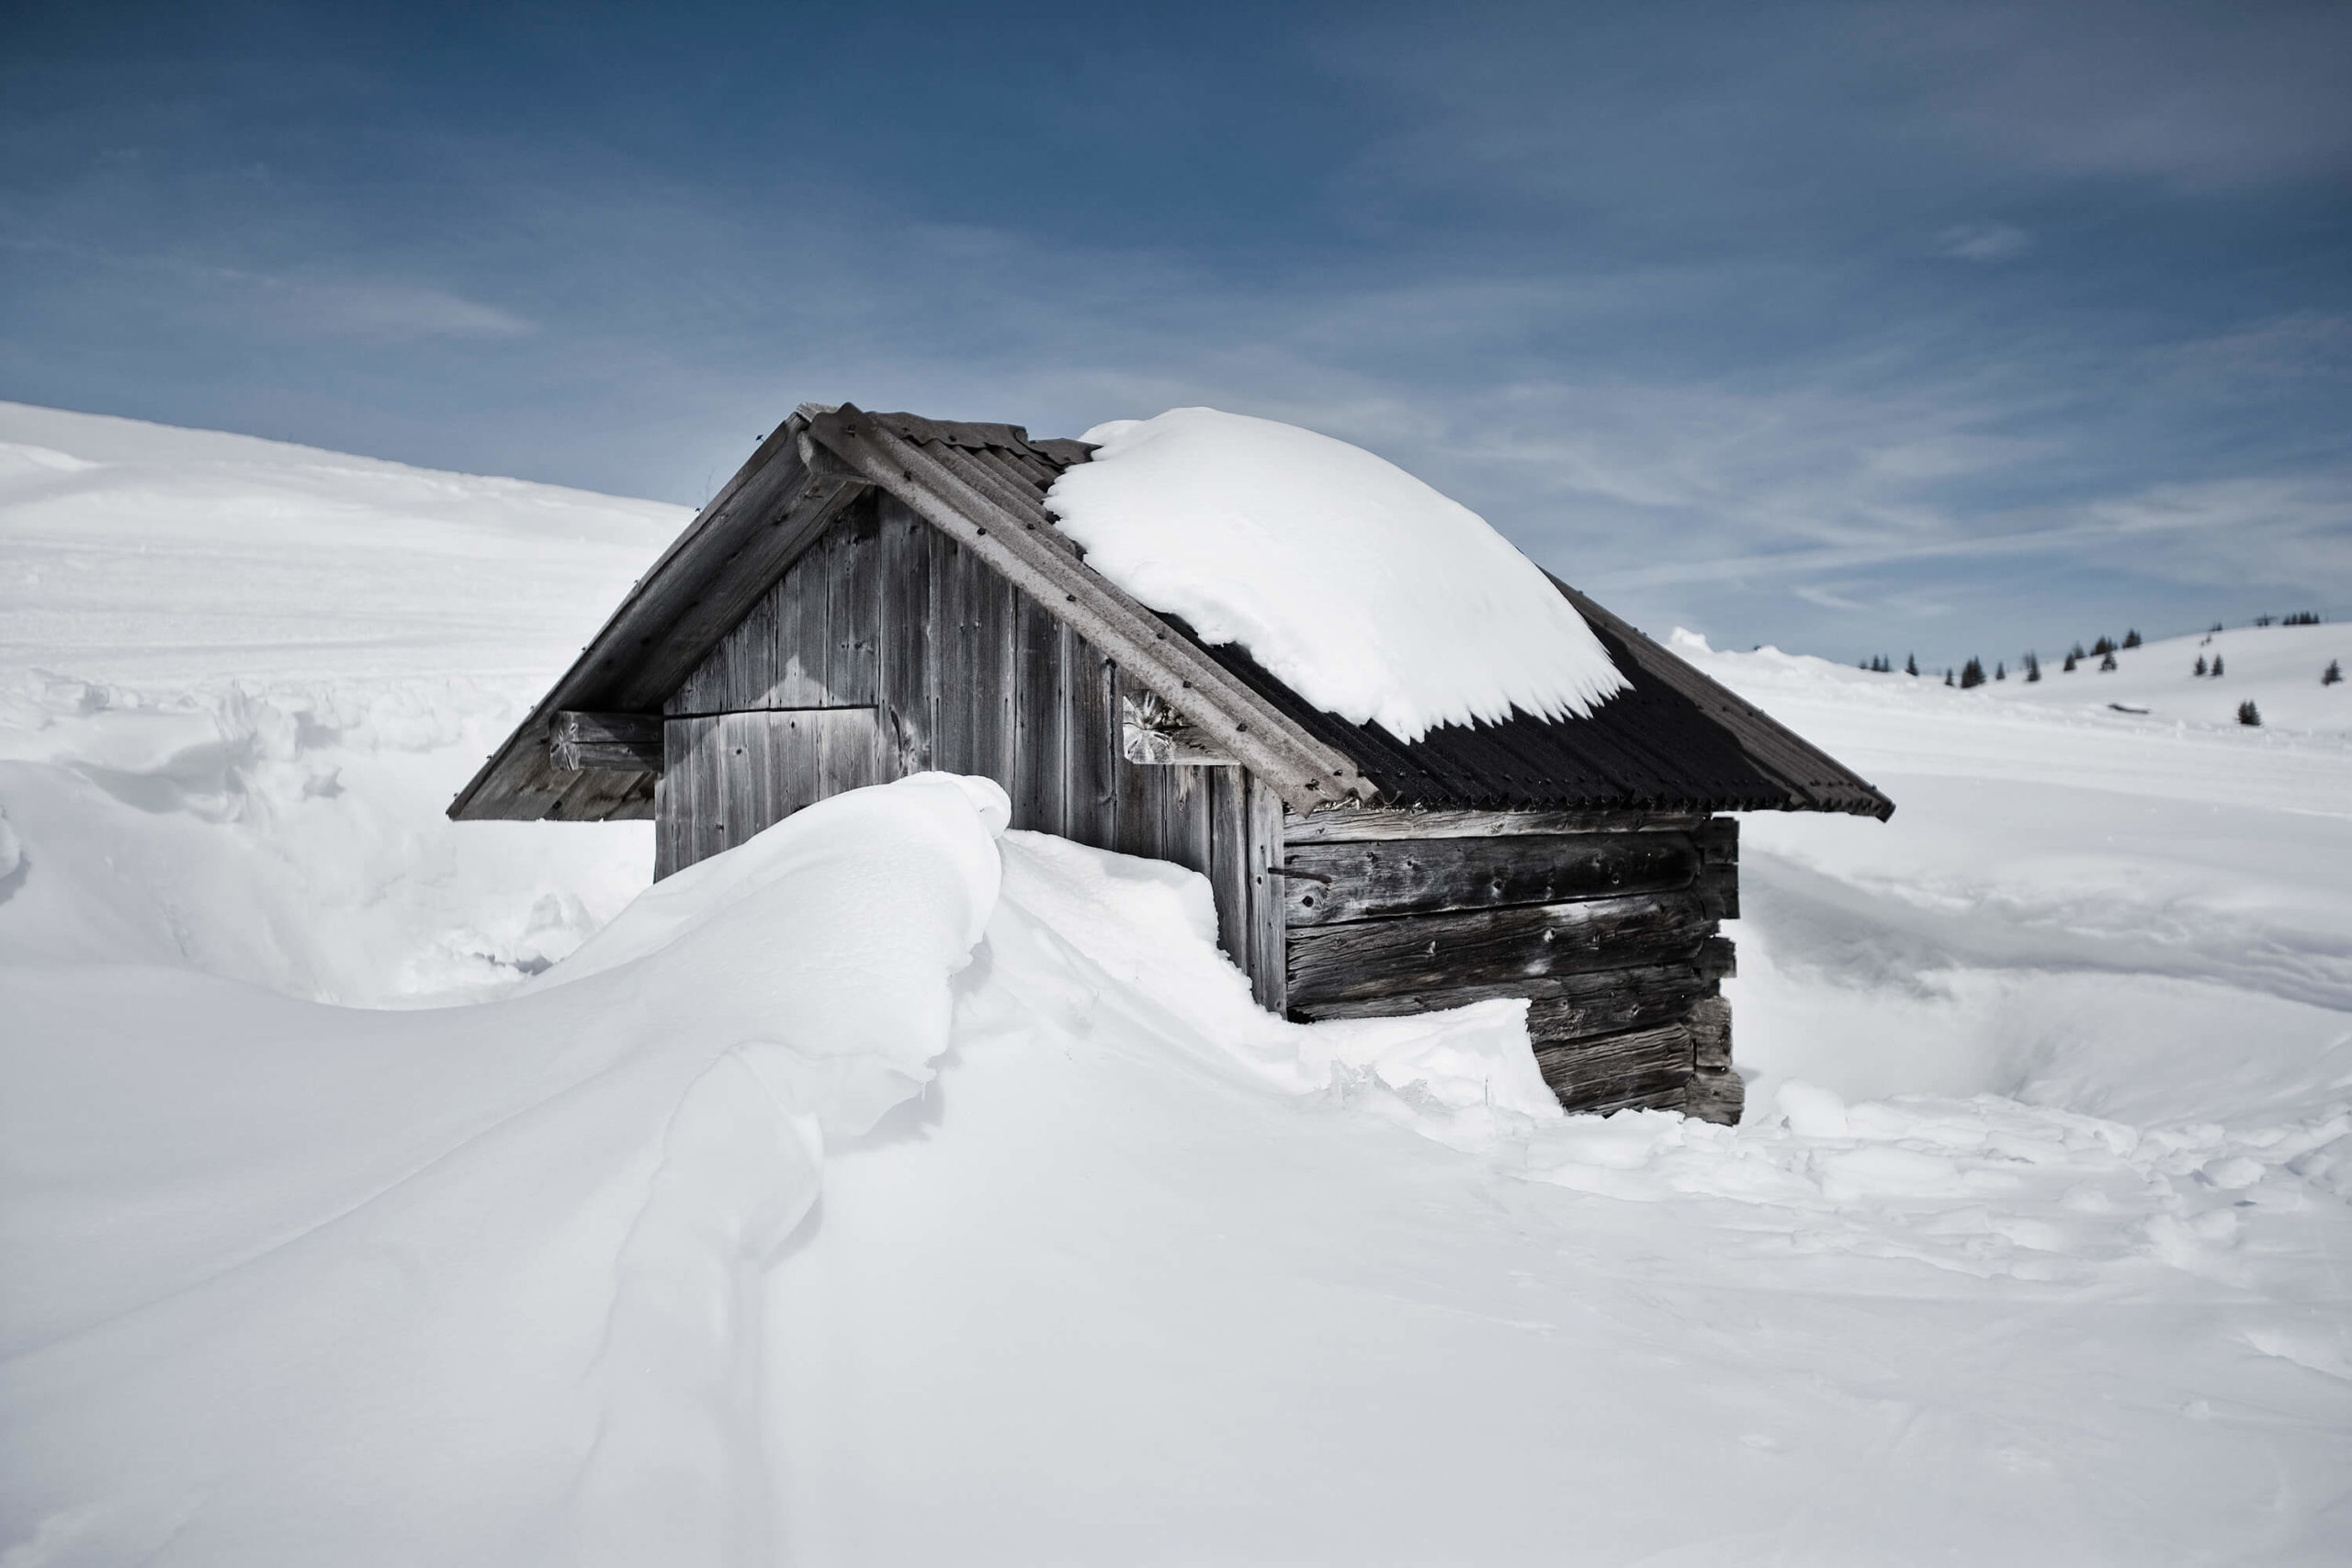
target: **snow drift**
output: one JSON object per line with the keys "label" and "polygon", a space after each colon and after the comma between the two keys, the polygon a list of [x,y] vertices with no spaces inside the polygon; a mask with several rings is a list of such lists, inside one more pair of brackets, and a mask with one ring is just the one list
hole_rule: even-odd
{"label": "snow drift", "polygon": [[[839,798],[650,891],[636,828],[446,823],[438,808],[605,608],[594,596],[515,630],[503,673],[416,638],[394,665],[329,633],[338,593],[432,623],[467,530],[420,528],[389,576],[353,570],[398,543],[311,536],[294,506],[273,515],[315,621],[242,680],[226,640],[17,648],[0,718],[0,1548],[8,1562],[2087,1562],[2341,1561],[2352,1494],[2352,750],[2328,708],[2249,731],[2186,682],[2177,711],[2117,714],[2095,682],[2189,665],[2188,647],[2134,649],[2117,675],[1964,693],[1772,652],[1686,655],[1891,787],[1905,807],[1890,825],[1765,813],[1745,820],[1736,1040],[1752,1110],[1737,1129],[1655,1113],[1561,1117],[1532,1085],[1516,1003],[1382,1024],[1295,1026],[1261,1015],[1213,945],[1205,885],[1183,871],[1008,831],[991,787],[933,777]],[[97,560],[208,506],[207,436],[173,432],[188,493],[159,464],[119,516],[92,501],[67,542]],[[2229,633],[2232,671],[2352,657],[2342,629]],[[604,570],[566,538],[564,498],[517,492],[547,523],[506,544],[549,579]],[[39,615],[90,592],[41,535],[0,576]],[[99,494],[123,430],[44,414],[40,440]],[[176,565],[188,613],[257,590],[192,547]],[[461,521],[478,481],[423,475]],[[333,497],[323,454],[279,454]],[[251,494],[281,482],[239,442]]]}
{"label": "snow drift", "polygon": [[0,969],[10,1028],[0,1132],[11,1165],[0,1303],[0,1401],[11,1413],[5,1500],[15,1529],[59,1555],[107,1561],[690,1562],[752,1552],[764,1536],[759,1277],[816,1201],[824,1150],[922,1089],[950,1040],[950,976],[966,964],[995,902],[1003,800],[989,784],[927,775],[824,803],[640,901],[603,933],[565,983],[459,1013],[358,1014],[277,999],[177,970],[124,968],[96,997],[74,969]]}
{"label": "snow drift", "polygon": [[1209,644],[1236,643],[1313,705],[1357,723],[1377,723],[1408,742],[1442,725],[1505,720],[1515,707],[1540,717],[1582,716],[1625,684],[1592,631],[1537,567],[1474,513],[1371,453],[1295,425],[1190,407],[1091,429],[1084,438],[1100,444],[1091,461],[1065,471],[1047,496],[1062,529],[1087,548],[1087,563],[1148,606],[1182,616]]}

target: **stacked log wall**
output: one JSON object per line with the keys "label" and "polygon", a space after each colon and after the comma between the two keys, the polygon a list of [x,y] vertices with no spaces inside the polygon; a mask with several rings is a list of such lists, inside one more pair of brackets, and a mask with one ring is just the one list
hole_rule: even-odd
{"label": "stacked log wall", "polygon": [[1661,1107],[1729,1123],[1740,1113],[1741,1082],[1730,1066],[1730,1017],[1719,983],[1732,972],[1733,948],[1718,927],[1738,914],[1736,818],[1673,814],[1416,813],[1368,811],[1289,818],[1280,869],[1287,946],[1284,1002],[1292,1017],[1313,1019],[1412,1014],[1500,997],[1526,997],[1538,1064],[1565,1107],[1580,1112]]}

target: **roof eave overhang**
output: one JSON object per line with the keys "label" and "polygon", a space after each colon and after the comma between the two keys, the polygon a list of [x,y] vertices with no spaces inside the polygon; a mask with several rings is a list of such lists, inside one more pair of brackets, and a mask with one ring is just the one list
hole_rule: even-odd
{"label": "roof eave overhang", "polygon": [[1777,807],[1743,807],[1859,815],[1886,820],[1896,809],[1892,799],[1815,745],[1554,575],[1551,581],[1587,619],[1623,641],[1644,669],[1675,690],[1733,739],[1752,764],[1786,795]]}

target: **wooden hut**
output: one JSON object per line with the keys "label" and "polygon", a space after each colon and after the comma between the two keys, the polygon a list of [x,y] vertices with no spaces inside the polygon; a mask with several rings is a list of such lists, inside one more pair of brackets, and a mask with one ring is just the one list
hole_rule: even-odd
{"label": "wooden hut", "polygon": [[1832,760],[1566,584],[1560,584],[1630,684],[1584,717],[1442,726],[1409,744],[1310,705],[1236,646],[1209,646],[1091,570],[1045,506],[1048,487],[1094,449],[1075,440],[1031,440],[1021,428],[805,405],[773,433],[622,602],[597,637],[449,807],[455,819],[655,820],[657,877],[722,852],[814,800],[927,768],[992,776],[1011,795],[1013,826],[1193,867],[1213,883],[1222,943],[1267,1008],[1300,1020],[1393,1014],[1525,996],[1540,1066],[1567,1108],[1663,1107],[1734,1122],[1742,1100],[1719,983],[1734,967],[1719,922],[1738,913],[1737,810],[1891,814],[1892,802]]}

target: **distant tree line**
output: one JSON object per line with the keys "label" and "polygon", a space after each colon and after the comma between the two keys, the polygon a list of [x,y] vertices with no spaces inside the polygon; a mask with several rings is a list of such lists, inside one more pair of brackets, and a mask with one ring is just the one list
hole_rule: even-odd
{"label": "distant tree line", "polygon": [[[2072,672],[2085,658],[2098,658],[2099,671],[2118,670],[2117,653],[2144,646],[2141,633],[2130,627],[2120,641],[2102,633],[2086,649],[2079,640],[2071,646],[2063,661],[2062,671]],[[1971,656],[1957,671],[1948,667],[1943,672],[1944,684],[1965,690],[2008,679],[2005,662],[1996,660],[1989,678],[1980,657]],[[2281,618],[2266,615],[2255,618],[2254,626],[2317,626],[2324,623],[2316,612],[2294,612]],[[2194,660],[2193,674],[2199,678],[2222,678],[2225,673],[2225,661],[2218,651],[2209,660],[2200,652]],[[1882,653],[1860,660],[1859,668],[1870,673],[1891,673],[1894,668],[1888,655]],[[2029,649],[2021,660],[2022,679],[2029,683],[2043,679],[2037,652]],[[2323,686],[2340,684],[2345,679],[2338,661],[2331,659],[2321,677]],[[2239,722],[2257,726],[2262,720],[2251,701],[2241,705]],[[1901,670],[1915,678],[1921,673],[1915,655],[1907,655]],[[2218,621],[2211,628],[2206,640],[2226,629]]]}

